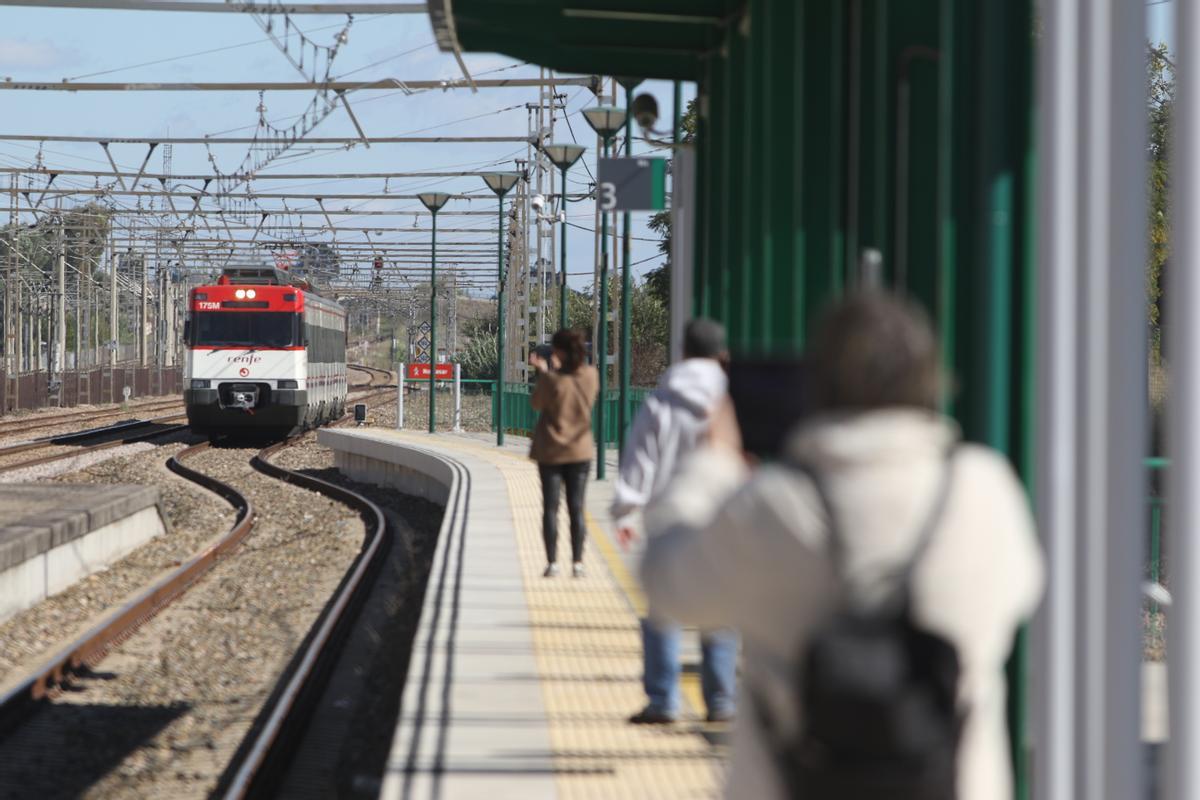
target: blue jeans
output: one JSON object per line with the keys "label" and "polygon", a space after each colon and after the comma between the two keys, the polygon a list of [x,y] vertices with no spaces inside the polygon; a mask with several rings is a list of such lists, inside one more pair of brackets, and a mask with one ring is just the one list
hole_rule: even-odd
{"label": "blue jeans", "polygon": [[[680,655],[682,632],[680,626],[658,620],[642,619],[644,663],[643,684],[651,710],[672,716],[678,716],[680,705],[679,680],[681,672]],[[738,641],[736,632],[727,629],[701,632],[702,665],[701,676],[702,691],[708,714],[731,715],[734,711]]]}

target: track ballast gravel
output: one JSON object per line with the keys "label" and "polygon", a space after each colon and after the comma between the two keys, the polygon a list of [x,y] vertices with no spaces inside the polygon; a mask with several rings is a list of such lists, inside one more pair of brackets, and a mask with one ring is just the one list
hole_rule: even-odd
{"label": "track ballast gravel", "polygon": [[364,528],[354,511],[314,493],[284,484],[254,471],[248,463],[258,448],[216,447],[188,460],[191,466],[240,488],[255,507],[257,523],[244,545],[102,662],[99,676],[83,681],[79,691],[65,693],[3,745],[4,757],[0,757],[0,796],[40,797],[65,795],[101,798],[204,797],[210,792],[276,681],[361,546]]}
{"label": "track ballast gravel", "polygon": [[[51,482],[62,483],[155,485],[159,488],[167,531],[114,564],[0,624],[0,686],[29,671],[55,651],[56,647],[81,636],[104,611],[117,605],[151,581],[157,575],[187,559],[218,533],[232,525],[233,515],[229,505],[216,496],[172,475],[163,467],[165,460],[194,440],[190,435],[180,434],[161,441],[159,445],[140,443],[93,454],[107,458],[78,471],[54,477]],[[129,449],[136,449],[133,455],[108,457]],[[54,464],[29,468],[33,471],[48,471]]]}

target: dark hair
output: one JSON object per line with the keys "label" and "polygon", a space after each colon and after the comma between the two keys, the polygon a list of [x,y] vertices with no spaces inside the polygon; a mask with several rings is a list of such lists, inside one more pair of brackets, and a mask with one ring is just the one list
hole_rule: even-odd
{"label": "dark hair", "polygon": [[694,318],[686,324],[683,334],[683,357],[688,358],[704,358],[717,359],[726,353],[726,340],[724,327],[716,321],[706,318]]}
{"label": "dark hair", "polygon": [[861,291],[847,297],[826,311],[815,326],[807,360],[811,378],[811,401],[817,411],[868,410],[877,408],[903,406],[936,409],[939,403],[942,381],[938,341],[924,311],[912,303],[880,291]]}
{"label": "dark hair", "polygon": [[551,342],[553,348],[562,353],[560,371],[564,373],[573,373],[585,362],[585,342],[583,334],[576,330],[570,329],[561,329],[553,335]]}

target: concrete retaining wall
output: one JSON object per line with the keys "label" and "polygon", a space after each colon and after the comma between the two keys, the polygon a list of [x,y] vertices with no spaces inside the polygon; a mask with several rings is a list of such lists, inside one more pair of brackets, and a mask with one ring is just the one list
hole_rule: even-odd
{"label": "concrete retaining wall", "polygon": [[[166,530],[158,505],[158,490],[151,487],[103,487],[98,491],[64,486],[55,488],[64,494],[62,506],[17,519],[0,528],[0,622],[69,587],[79,580],[113,563]],[[49,487],[16,487],[6,487],[5,492],[44,491]]]}
{"label": "concrete retaining wall", "polygon": [[334,451],[336,468],[355,481],[372,485],[385,486],[425,499],[443,506],[447,504],[455,479],[454,471],[445,459],[396,441],[386,431],[328,430],[318,430],[318,442]]}

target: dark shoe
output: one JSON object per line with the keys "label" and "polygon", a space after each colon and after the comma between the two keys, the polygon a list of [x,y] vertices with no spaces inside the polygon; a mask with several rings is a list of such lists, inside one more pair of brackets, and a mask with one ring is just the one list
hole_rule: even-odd
{"label": "dark shoe", "polygon": [[672,724],[676,721],[674,716],[648,706],[628,719],[631,724],[646,725],[667,725]]}
{"label": "dark shoe", "polygon": [[706,718],[707,723],[728,723],[733,721],[735,714],[731,711],[708,711]]}

